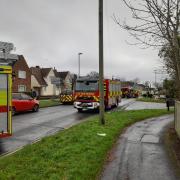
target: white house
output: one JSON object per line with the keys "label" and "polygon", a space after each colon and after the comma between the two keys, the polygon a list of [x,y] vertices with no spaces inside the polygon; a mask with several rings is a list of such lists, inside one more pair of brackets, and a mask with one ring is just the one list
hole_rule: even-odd
{"label": "white house", "polygon": [[32,72],[31,79],[31,89],[36,91],[40,96],[55,96],[59,95],[61,91],[60,87],[53,83],[52,79],[55,79],[56,77],[55,73],[53,68],[41,68],[38,66],[34,67],[31,67],[31,74]]}

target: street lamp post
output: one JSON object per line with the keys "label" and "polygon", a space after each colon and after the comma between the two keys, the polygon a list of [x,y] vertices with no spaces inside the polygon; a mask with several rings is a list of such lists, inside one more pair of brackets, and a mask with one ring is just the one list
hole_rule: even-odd
{"label": "street lamp post", "polygon": [[81,53],[78,53],[78,77],[80,77],[80,56],[84,53],[79,52]]}

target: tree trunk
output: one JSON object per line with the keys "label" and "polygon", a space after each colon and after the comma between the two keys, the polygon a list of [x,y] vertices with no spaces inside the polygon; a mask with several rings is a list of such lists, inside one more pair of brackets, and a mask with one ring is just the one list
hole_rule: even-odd
{"label": "tree trunk", "polygon": [[176,68],[175,72],[176,78],[176,92],[175,92],[177,100],[180,100],[180,49],[178,41],[178,35],[176,34],[174,34],[174,47],[175,53],[174,51],[175,55],[174,53],[175,57],[175,59],[176,63],[175,61]]}

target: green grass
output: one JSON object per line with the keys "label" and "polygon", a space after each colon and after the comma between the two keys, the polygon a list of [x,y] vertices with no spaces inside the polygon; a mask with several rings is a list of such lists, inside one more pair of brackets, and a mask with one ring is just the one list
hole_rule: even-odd
{"label": "green grass", "polygon": [[137,101],[148,102],[161,103],[165,103],[165,100],[164,99],[160,99],[148,98],[140,98],[136,99]]}
{"label": "green grass", "polygon": [[53,106],[57,106],[61,104],[59,99],[49,99],[45,100],[40,100],[40,108],[49,107]]}
{"label": "green grass", "polygon": [[[105,116],[106,120],[106,125],[103,126],[99,124],[98,117],[92,117],[87,121],[63,131],[56,134],[50,137],[46,137],[39,142],[35,144],[26,146],[25,148],[19,151],[14,154],[4,157],[0,157],[0,179],[15,179],[19,180],[26,179],[26,180],[47,179],[57,180],[61,179],[68,180],[72,179],[81,180],[87,180],[96,179],[100,173],[107,156],[108,151],[110,150],[124,128],[133,123],[147,118],[163,115],[169,113],[165,110],[137,110],[135,111],[123,111],[108,113],[107,112]],[[106,133],[106,137],[99,136],[98,137],[97,133]]]}

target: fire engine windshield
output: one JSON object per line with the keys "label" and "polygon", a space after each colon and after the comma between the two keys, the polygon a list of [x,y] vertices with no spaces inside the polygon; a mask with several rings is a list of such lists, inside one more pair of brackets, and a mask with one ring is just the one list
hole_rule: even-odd
{"label": "fire engine windshield", "polygon": [[97,91],[98,89],[98,82],[96,81],[77,81],[76,84],[76,91]]}

